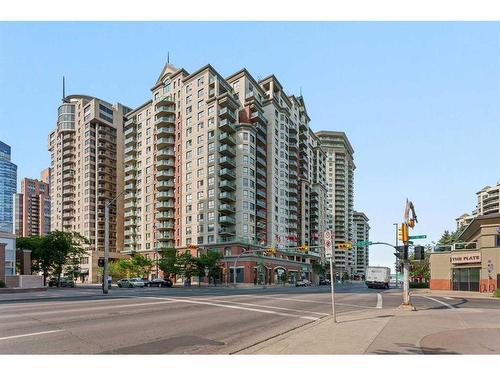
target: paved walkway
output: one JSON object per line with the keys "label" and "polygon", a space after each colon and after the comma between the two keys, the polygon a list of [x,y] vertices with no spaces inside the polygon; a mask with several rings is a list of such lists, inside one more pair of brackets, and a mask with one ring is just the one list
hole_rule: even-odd
{"label": "paved walkway", "polygon": [[280,336],[245,349],[237,354],[500,354],[500,309],[488,309],[474,308],[452,309],[445,308],[416,311],[404,311],[396,309],[385,309],[365,311],[338,315],[338,323],[334,323],[331,316],[289,332]]}

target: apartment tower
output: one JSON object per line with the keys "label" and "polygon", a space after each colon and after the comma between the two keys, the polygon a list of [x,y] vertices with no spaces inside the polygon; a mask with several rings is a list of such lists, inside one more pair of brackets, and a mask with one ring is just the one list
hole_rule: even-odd
{"label": "apartment tower", "polygon": [[[335,235],[335,245],[342,243],[352,242],[354,237],[353,216],[353,182],[355,166],[353,159],[353,155],[354,151],[345,133],[333,131],[321,131],[316,133],[320,141],[321,146],[327,155],[326,170],[326,176],[328,195],[328,224],[330,229],[334,231]],[[336,248],[334,260],[337,271],[340,275],[347,273],[350,277],[354,272],[354,259],[352,250],[343,250]]]}
{"label": "apartment tower", "polygon": [[369,247],[356,246],[355,243],[362,241],[369,241],[369,233],[370,227],[368,223],[369,220],[365,213],[359,212],[354,211],[353,215],[354,231],[353,246],[354,264],[354,275],[360,278],[365,276],[366,267],[368,267],[369,263]]}
{"label": "apartment tower", "polygon": [[[257,82],[244,68],[225,79],[209,64],[191,73],[167,63],[151,90],[151,99],[129,113],[125,125],[125,183],[129,192],[125,196],[125,253],[140,252],[151,258],[157,257],[166,249],[192,250],[196,256],[201,251],[220,251],[227,259],[250,247],[278,246],[282,249],[310,243],[310,215],[309,120],[302,97],[287,96],[274,75]],[[285,256],[281,262],[294,264],[294,272],[310,272],[310,260],[304,261],[304,271],[298,265],[298,261]],[[273,277],[270,270],[265,276],[266,281]],[[243,272],[238,271],[238,277],[243,277]]]}
{"label": "apartment tower", "polygon": [[50,230],[50,198],[49,194],[50,168],[45,169],[47,170],[42,171],[41,180],[25,178],[21,179],[21,193],[14,194],[14,231],[17,236],[46,235]]}
{"label": "apartment tower", "polygon": [[97,98],[84,95],[65,96],[58,110],[58,117],[56,128],[50,133],[48,141],[51,158],[51,182],[50,186],[51,208],[51,230],[75,231],[86,237],[90,242],[88,249],[88,256],[82,259],[82,280],[98,282],[97,268],[98,258],[103,257],[104,245],[104,216],[105,204],[118,196],[117,200],[110,205],[109,249],[111,258],[118,258],[123,247],[123,196],[120,195],[124,188],[123,163],[123,134],[124,116],[130,109],[120,104],[113,105]]}

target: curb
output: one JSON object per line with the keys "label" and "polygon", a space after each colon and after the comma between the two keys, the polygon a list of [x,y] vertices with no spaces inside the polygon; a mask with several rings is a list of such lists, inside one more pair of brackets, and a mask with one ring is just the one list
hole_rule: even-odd
{"label": "curb", "polygon": [[47,291],[47,287],[38,287],[34,288],[4,288],[0,289],[0,294],[5,294],[24,293],[41,291]]}

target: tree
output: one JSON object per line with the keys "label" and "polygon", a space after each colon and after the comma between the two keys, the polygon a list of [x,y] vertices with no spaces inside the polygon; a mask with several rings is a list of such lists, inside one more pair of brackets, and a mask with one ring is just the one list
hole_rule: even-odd
{"label": "tree", "polygon": [[146,277],[150,272],[154,264],[153,261],[140,254],[133,254],[131,259],[128,260],[128,265],[129,271],[133,276],[138,277]]}
{"label": "tree", "polygon": [[458,241],[458,238],[460,234],[460,232],[457,228],[457,230],[451,232],[447,230],[446,229],[438,242],[441,245],[450,245]]}
{"label": "tree", "polygon": [[81,259],[86,253],[84,245],[89,243],[86,238],[75,232],[65,232],[56,230],[50,232],[45,236],[39,236],[21,237],[16,240],[16,245],[18,249],[26,249],[32,251],[32,269],[35,271],[41,271],[43,274],[44,286],[46,282],[49,273],[56,275],[59,279],[63,270],[67,266],[68,274],[73,275],[79,271],[79,266]]}
{"label": "tree", "polygon": [[325,276],[326,272],[326,266],[320,263],[314,263],[312,266],[313,272],[319,275],[320,276]]}
{"label": "tree", "polygon": [[172,248],[173,249],[168,249],[163,252],[163,256],[158,262],[160,270],[166,275],[171,277],[174,275],[179,275],[180,271],[179,266],[177,262],[177,250]]}
{"label": "tree", "polygon": [[210,252],[210,251],[205,254],[201,254],[198,258],[194,258],[195,272],[199,278],[205,276],[205,270],[208,270],[208,274],[209,278],[213,277],[215,285],[215,278],[219,271],[217,264],[222,257],[219,252]]}

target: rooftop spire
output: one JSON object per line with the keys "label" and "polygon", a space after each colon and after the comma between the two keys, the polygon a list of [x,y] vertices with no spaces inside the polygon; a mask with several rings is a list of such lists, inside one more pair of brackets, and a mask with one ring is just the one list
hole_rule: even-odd
{"label": "rooftop spire", "polygon": [[167,52],[167,64],[169,64],[169,52]]}

